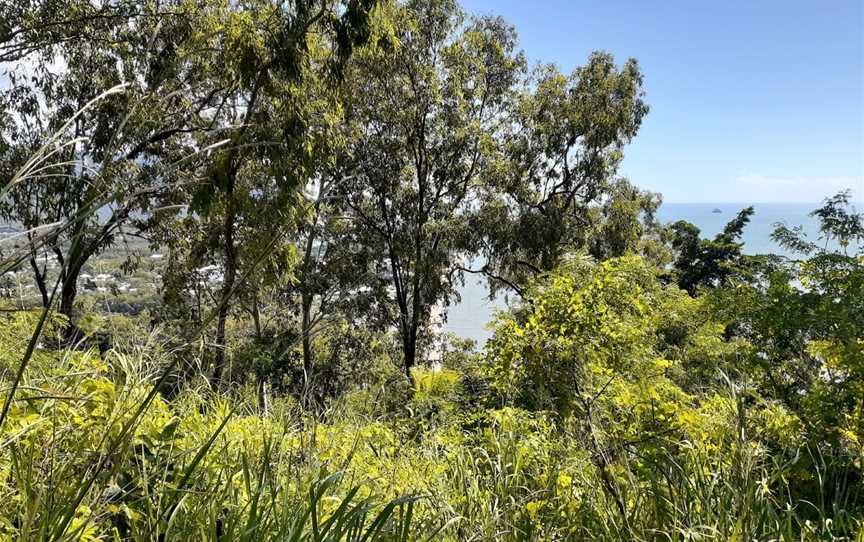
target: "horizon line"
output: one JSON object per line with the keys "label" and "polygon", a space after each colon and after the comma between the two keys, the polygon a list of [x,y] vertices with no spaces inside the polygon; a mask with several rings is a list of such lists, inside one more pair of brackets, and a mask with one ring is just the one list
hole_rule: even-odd
{"label": "horizon line", "polygon": [[[668,201],[664,200],[661,204],[673,204],[704,205],[764,205],[768,204],[773,205],[821,205],[825,200],[815,201]],[[850,200],[850,204],[864,204],[864,200]]]}

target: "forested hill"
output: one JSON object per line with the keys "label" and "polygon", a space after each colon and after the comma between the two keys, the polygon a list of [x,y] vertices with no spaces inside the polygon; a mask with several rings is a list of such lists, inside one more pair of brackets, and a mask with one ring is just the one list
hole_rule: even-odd
{"label": "forested hill", "polygon": [[[743,241],[755,209],[736,208],[710,233],[685,220],[660,221],[661,196],[620,175],[621,160],[650,111],[639,61],[597,51],[567,74],[551,63],[530,67],[513,27],[499,17],[467,14],[454,0],[118,0],[32,0],[0,3],[0,220],[16,227],[0,237],[0,540],[556,541],[561,540],[863,540],[864,532],[864,219],[845,190],[813,206],[809,232],[790,221],[772,226],[771,238],[783,255],[753,254]],[[479,280],[510,304],[494,318],[486,346],[440,329],[465,282]]]}

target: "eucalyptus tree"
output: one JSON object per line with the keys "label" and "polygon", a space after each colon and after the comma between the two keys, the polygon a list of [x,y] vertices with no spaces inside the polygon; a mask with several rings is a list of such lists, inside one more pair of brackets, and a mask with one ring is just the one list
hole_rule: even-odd
{"label": "eucalyptus tree", "polygon": [[640,189],[632,184],[626,179],[616,179],[609,183],[604,193],[598,200],[597,204],[589,209],[588,219],[593,227],[586,236],[586,244],[588,253],[598,260],[602,260],[632,254],[642,255],[649,262],[660,265],[667,264],[671,256],[666,245],[666,228],[657,220],[656,213],[662,201],[660,194]]}
{"label": "eucalyptus tree", "polygon": [[370,245],[359,241],[341,184],[350,181],[351,175],[341,159],[331,167],[326,168],[316,180],[307,187],[306,193],[309,216],[300,226],[297,233],[298,262],[296,268],[296,280],[288,284],[284,291],[295,304],[299,303],[299,323],[305,384],[308,389],[316,381],[314,339],[323,326],[342,318],[354,319],[385,309],[378,301],[387,295],[381,288],[370,288],[370,279],[379,256]]}
{"label": "eucalyptus tree", "polygon": [[[60,312],[72,317],[79,275],[86,262],[110,245],[130,219],[146,215],[160,196],[171,192],[182,177],[178,171],[201,150],[194,136],[214,130],[213,113],[225,100],[225,90],[207,76],[207,65],[214,65],[218,57],[202,47],[200,36],[213,11],[183,2],[120,2],[61,1],[57,2],[26,2],[7,8],[5,27],[0,35],[0,60],[9,84],[0,94],[3,114],[0,160],[5,192],[1,207],[5,218],[21,224],[28,233],[25,251],[46,306],[49,302],[46,266],[36,258],[48,251],[59,269]],[[46,142],[53,146],[46,153],[49,157],[27,178],[10,187],[15,172]]]}
{"label": "eucalyptus tree", "polygon": [[445,304],[454,296],[455,275],[472,246],[469,218],[475,209],[482,172],[495,165],[496,138],[502,132],[515,86],[519,82],[525,61],[517,49],[515,31],[498,18],[468,19],[454,0],[413,0],[394,6],[386,13],[394,40],[359,51],[352,59],[346,73],[350,85],[346,113],[356,135],[350,141],[348,161],[354,164],[352,177],[344,179],[338,187],[352,216],[357,241],[381,254],[377,267],[371,270],[369,285],[381,291],[387,309],[377,315],[399,331],[405,370],[409,378],[434,304]]}
{"label": "eucalyptus tree", "polygon": [[[287,234],[292,231],[302,210],[298,189],[307,183],[321,163],[327,161],[340,140],[332,129],[340,116],[338,85],[343,64],[357,44],[369,37],[369,18],[376,2],[372,0],[342,2],[331,0],[300,0],[288,3],[259,0],[252,2],[224,4],[211,23],[215,30],[207,34],[207,48],[218,51],[223,62],[209,66],[208,76],[227,92],[228,97],[213,117],[219,133],[201,135],[198,146],[214,149],[208,160],[195,170],[196,182],[179,196],[191,204],[163,229],[161,240],[187,252],[173,255],[174,260],[184,259],[187,271],[202,263],[218,266],[219,287],[211,302],[217,312],[212,383],[218,385],[225,369],[226,327],[232,308],[232,295],[243,292],[239,299],[251,301],[251,313],[260,336],[259,289],[285,279],[294,257]],[[168,280],[176,285],[176,273]],[[282,255],[268,261],[271,254]]]}
{"label": "eucalyptus tree", "polygon": [[[485,180],[481,211],[472,226],[484,234],[480,252],[485,263],[480,270],[488,276],[493,289],[504,287],[521,291],[535,274],[553,269],[566,253],[591,247],[596,229],[597,207],[616,196],[617,170],[623,156],[623,147],[635,136],[648,109],[643,99],[642,75],[637,62],[631,58],[619,67],[609,53],[593,53],[585,66],[578,67],[567,77],[551,65],[539,68],[525,87],[509,119],[503,146],[504,160]],[[639,205],[650,211],[653,205],[649,198]]]}

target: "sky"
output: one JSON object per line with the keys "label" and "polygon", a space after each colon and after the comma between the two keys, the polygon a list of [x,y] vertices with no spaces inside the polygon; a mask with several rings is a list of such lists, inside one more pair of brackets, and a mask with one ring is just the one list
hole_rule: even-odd
{"label": "sky", "polygon": [[606,50],[620,62],[632,57],[639,61],[645,80],[645,98],[651,108],[635,140],[627,148],[621,172],[639,187],[661,192],[666,202],[817,202],[843,188],[852,188],[855,202],[864,202],[864,0],[701,0],[461,0],[469,13],[502,16],[517,29],[522,47],[531,63],[555,63],[565,73],[584,63],[593,50]]}

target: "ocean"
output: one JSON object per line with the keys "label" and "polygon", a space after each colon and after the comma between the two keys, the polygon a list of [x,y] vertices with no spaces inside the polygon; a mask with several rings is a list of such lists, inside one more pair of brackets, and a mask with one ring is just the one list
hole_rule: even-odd
{"label": "ocean", "polygon": [[[662,205],[658,211],[658,219],[662,222],[673,222],[679,220],[685,220],[699,227],[703,238],[713,238],[741,210],[751,205],[754,207],[754,214],[743,232],[744,252],[748,254],[766,254],[770,253],[787,255],[784,249],[769,239],[776,223],[784,223],[790,227],[802,225],[809,238],[815,240],[818,236],[818,221],[808,215],[820,204],[734,203],[711,204],[707,203],[688,204],[684,203],[667,203]],[[714,213],[714,209],[719,209],[721,213]]]}
{"label": "ocean", "polygon": [[[763,254],[770,253],[789,255],[769,238],[776,223],[784,223],[789,226],[802,226],[810,239],[815,240],[818,236],[818,223],[810,214],[819,204],[737,203],[664,203],[658,211],[658,219],[663,223],[685,220],[699,227],[703,238],[713,238],[743,208],[752,205],[755,211],[743,234],[744,252],[748,254]],[[489,300],[485,281],[475,276],[467,276],[465,285],[460,290],[461,302],[448,308],[444,330],[465,338],[474,339],[480,348],[491,335],[488,325],[495,311],[506,307],[505,299]],[[714,209],[719,209],[721,213],[714,213]]]}

